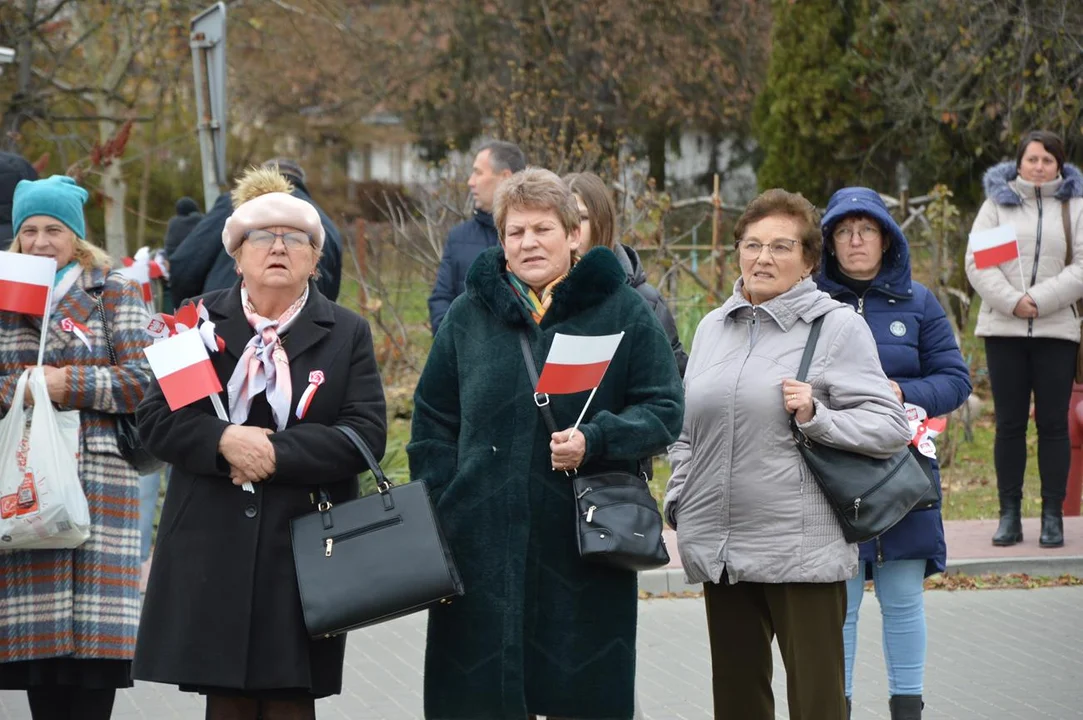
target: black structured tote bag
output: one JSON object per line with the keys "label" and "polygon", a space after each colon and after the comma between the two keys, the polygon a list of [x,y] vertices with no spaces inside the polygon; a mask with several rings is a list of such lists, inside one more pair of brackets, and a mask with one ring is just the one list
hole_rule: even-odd
{"label": "black structured tote bag", "polygon": [[293,554],[305,623],[310,637],[323,638],[417,612],[434,603],[447,602],[465,592],[424,482],[411,482],[392,487],[362,438],[350,427],[336,426],[363,454],[377,480],[378,492],[333,505],[321,487],[318,510],[290,521]]}
{"label": "black structured tote bag", "polygon": [[[845,539],[849,542],[864,542],[875,538],[900,521],[930,490],[930,478],[910,451],[904,448],[887,459],[879,459],[823,445],[808,438],[798,427],[795,417],[791,416],[790,421],[793,437],[805,462],[828,501],[842,528]],[[822,315],[813,322],[797,377],[798,381],[805,382],[823,322]]]}
{"label": "black structured tote bag", "polygon": [[[669,563],[670,559],[663,537],[663,521],[649,488],[645,466],[649,459],[640,459],[637,474],[619,471],[580,475],[576,471],[570,474],[576,501],[576,523],[579,554],[584,560],[632,571],[641,571],[661,567]],[[537,388],[539,376],[527,336],[524,330],[519,337],[525,364],[533,386]],[[550,407],[548,395],[535,393],[534,400],[550,433],[558,432]]]}

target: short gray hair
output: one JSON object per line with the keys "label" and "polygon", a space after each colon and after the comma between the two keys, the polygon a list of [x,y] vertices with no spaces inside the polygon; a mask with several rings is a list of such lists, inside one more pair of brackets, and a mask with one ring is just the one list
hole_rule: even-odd
{"label": "short gray hair", "polygon": [[525,156],[521,149],[513,143],[502,141],[492,141],[482,145],[477,151],[476,155],[484,151],[489,151],[489,163],[493,171],[497,174],[507,169],[514,174],[527,168]]}

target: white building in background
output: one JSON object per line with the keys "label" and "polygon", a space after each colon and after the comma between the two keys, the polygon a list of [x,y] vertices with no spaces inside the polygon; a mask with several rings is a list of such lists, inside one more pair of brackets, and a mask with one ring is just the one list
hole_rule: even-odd
{"label": "white building in background", "polygon": [[[410,139],[393,137],[402,133],[389,133],[386,140],[370,143],[351,152],[348,158],[347,169],[348,179],[353,182],[375,181],[407,185],[428,184],[436,179],[430,165],[421,159],[418,147]],[[667,173],[667,188],[676,198],[707,194],[696,182],[708,169],[711,153],[711,139],[703,133],[687,132],[681,135],[677,148],[667,147],[666,169]],[[726,201],[738,204],[750,201],[756,195],[756,178],[751,166],[747,162],[736,164],[734,141],[724,139],[717,147],[719,166],[722,170],[721,194]],[[399,126],[398,118],[390,114],[367,117],[362,122],[375,126]],[[644,158],[637,158],[635,163],[629,164],[636,178],[645,179],[648,171],[648,161]],[[468,167],[474,154],[454,151],[449,158],[451,163]],[[630,155],[630,148],[622,150],[624,156]],[[486,139],[481,138],[474,145],[481,145]]]}

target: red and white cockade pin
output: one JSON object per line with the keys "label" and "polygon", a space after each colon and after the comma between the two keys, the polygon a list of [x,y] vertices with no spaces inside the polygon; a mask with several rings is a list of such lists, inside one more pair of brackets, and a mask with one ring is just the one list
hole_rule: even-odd
{"label": "red and white cockade pin", "polygon": [[91,343],[88,336],[92,334],[87,326],[74,321],[70,318],[66,317],[61,320],[61,326],[62,330],[73,334],[86,346],[88,350],[92,349]]}
{"label": "red and white cockade pin", "polygon": [[303,419],[306,414],[318,387],[324,383],[325,379],[324,373],[319,370],[313,370],[309,376],[309,385],[299,399],[296,410],[296,415],[298,419]]}

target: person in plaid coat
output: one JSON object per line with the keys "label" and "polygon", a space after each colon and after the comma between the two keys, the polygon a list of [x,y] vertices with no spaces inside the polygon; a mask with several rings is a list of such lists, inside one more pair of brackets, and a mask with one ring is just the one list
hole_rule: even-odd
{"label": "person in plaid coat", "polygon": [[[13,216],[15,236],[11,251],[54,257],[58,266],[44,359],[49,394],[58,408],[81,411],[79,475],[90,509],[91,537],[75,550],[0,550],[0,689],[27,689],[33,718],[110,718],[116,689],[132,686],[131,669],[140,609],[139,580],[138,485],[136,471],[118,454],[114,417],[134,412],[151,377],[142,349],[150,340],[144,329],[148,319],[137,284],[108,271],[109,257],[86,241],[82,206],[88,194],[68,177],[55,176],[45,180],[21,182],[15,193]],[[0,311],[0,412],[6,413],[13,405],[16,381],[25,368],[36,364],[41,328],[40,318]],[[119,365],[111,363],[96,299],[101,295]],[[64,328],[66,318],[86,328],[87,344]]]}

